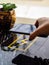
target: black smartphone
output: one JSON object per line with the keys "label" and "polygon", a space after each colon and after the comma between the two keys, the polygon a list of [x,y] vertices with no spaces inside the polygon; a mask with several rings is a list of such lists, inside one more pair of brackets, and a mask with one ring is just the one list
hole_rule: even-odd
{"label": "black smartphone", "polygon": [[36,26],[35,25],[27,24],[17,24],[11,29],[9,30],[12,32],[22,34],[30,35],[30,33],[34,31],[36,28]]}

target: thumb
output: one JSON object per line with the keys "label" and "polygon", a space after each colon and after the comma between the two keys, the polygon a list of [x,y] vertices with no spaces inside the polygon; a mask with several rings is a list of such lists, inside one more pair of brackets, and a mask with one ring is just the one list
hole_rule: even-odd
{"label": "thumb", "polygon": [[36,28],[38,28],[39,24],[38,19],[35,24]]}

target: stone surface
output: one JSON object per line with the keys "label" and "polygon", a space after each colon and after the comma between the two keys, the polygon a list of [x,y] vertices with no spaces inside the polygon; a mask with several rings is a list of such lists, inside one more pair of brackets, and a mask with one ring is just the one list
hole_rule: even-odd
{"label": "stone surface", "polygon": [[0,50],[0,65],[15,65],[13,64],[12,63],[12,59],[19,54],[21,54],[21,53],[29,56],[34,57],[35,55],[39,57],[45,58],[49,58],[49,37],[43,38],[40,37],[33,45],[33,46],[30,47],[25,53],[21,51],[12,51],[14,52],[9,51],[9,52],[1,50],[1,47]]}

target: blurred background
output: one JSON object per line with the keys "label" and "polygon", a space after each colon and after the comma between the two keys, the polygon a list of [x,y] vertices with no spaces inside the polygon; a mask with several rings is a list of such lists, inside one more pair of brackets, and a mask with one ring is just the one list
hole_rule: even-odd
{"label": "blurred background", "polygon": [[9,1],[5,0],[0,0],[0,3],[4,3],[2,2],[7,3],[8,2],[17,4],[26,5],[38,5],[45,6],[49,6],[49,0],[7,0]]}
{"label": "blurred background", "polygon": [[[7,0],[9,1],[5,0],[0,0],[0,3],[12,3],[16,4],[17,8],[16,9],[16,14],[17,20],[16,18],[17,23],[24,23],[28,24],[29,23],[29,24],[33,24],[35,21],[37,19],[41,17],[49,17],[49,0]],[[28,22],[27,22],[27,21],[28,21]]]}

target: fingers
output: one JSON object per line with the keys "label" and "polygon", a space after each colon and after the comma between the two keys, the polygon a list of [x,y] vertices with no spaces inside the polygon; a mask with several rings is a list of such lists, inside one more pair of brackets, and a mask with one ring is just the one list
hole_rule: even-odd
{"label": "fingers", "polygon": [[30,41],[34,39],[37,35],[37,32],[35,31],[30,34],[29,39]]}
{"label": "fingers", "polygon": [[29,39],[30,41],[34,39],[33,33],[32,35],[30,35]]}
{"label": "fingers", "polygon": [[[30,34],[29,40],[33,40],[36,36],[42,36],[42,37],[46,37],[47,35],[49,35],[49,19],[44,17],[44,18],[39,18],[36,22],[35,25],[37,28],[35,31]],[[46,35],[46,36],[45,35]]]}

